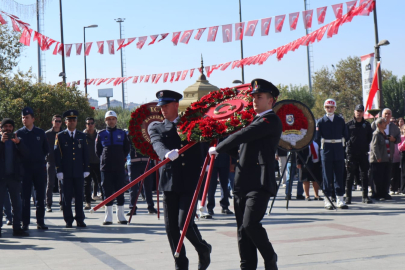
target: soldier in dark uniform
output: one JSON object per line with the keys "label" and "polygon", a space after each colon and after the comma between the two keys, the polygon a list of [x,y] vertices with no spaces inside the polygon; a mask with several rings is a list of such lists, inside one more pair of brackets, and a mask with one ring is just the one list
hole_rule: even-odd
{"label": "soldier in dark uniform", "polygon": [[[75,110],[68,110],[63,115],[67,129],[57,134],[55,141],[54,154],[57,174],[57,178],[61,181],[62,187],[63,217],[66,223],[66,228],[72,228],[72,224],[75,218],[76,219],[77,227],[86,227],[84,221],[85,217],[83,209],[83,194],[84,178],[90,174],[89,157],[89,152],[85,133],[76,130],[78,112]],[[73,193],[75,196],[75,217],[73,217],[71,202]]]}
{"label": "soldier in dark uniform", "polygon": [[352,188],[355,174],[358,168],[360,168],[360,172],[362,187],[362,202],[368,204],[373,202],[368,196],[368,173],[370,166],[368,156],[369,148],[372,138],[373,131],[370,123],[364,120],[364,106],[360,104],[355,107],[354,118],[350,121],[346,123],[349,135],[349,139],[347,143],[346,154],[347,152],[347,170],[346,193],[346,198],[345,200],[346,204],[350,204],[352,196]]}
{"label": "soldier in dark uniform", "polygon": [[209,151],[210,155],[220,153],[226,152],[232,156],[240,156],[236,165],[234,191],[234,205],[236,218],[238,229],[238,244],[241,261],[241,269],[256,269],[258,261],[257,254],[258,249],[264,260],[265,269],[277,269],[277,256],[268,238],[266,231],[262,226],[261,221],[265,214],[270,197],[277,193],[277,187],[274,170],[275,154],[282,132],[282,124],[279,117],[271,110],[279,94],[279,90],[271,83],[262,79],[256,79],[251,82],[253,89],[252,93],[254,110],[257,114],[252,123],[245,128],[231,135],[216,147],[211,147]]}
{"label": "soldier in dark uniform", "polygon": [[23,139],[25,144],[28,148],[30,153],[28,158],[24,159],[24,166],[25,174],[22,183],[22,190],[21,194],[22,198],[22,216],[23,230],[27,230],[30,222],[30,202],[32,186],[34,186],[36,193],[36,209],[37,229],[46,230],[49,228],[44,224],[45,208],[45,193],[47,180],[46,171],[46,163],[45,158],[49,151],[49,145],[44,130],[41,129],[34,126],[34,111],[29,107],[25,107],[22,111],[22,121],[24,126],[16,132],[17,136]]}
{"label": "soldier in dark uniform", "polygon": [[[164,215],[166,231],[171,249],[174,255],[180,238],[180,230],[182,230],[188,213],[201,170],[203,156],[199,144],[195,145],[179,156],[178,150],[187,145],[188,141],[181,141],[176,128],[176,124],[178,121],[178,111],[179,101],[183,96],[176,92],[168,90],[158,91],[156,96],[159,100],[158,106],[160,106],[165,120],[161,123],[157,123],[149,128],[149,133],[153,147],[161,160],[170,159],[171,161],[160,168],[160,186],[159,190],[163,190],[163,197]],[[192,243],[199,255],[199,259],[198,270],[207,269],[210,263],[211,246],[203,239],[193,219],[191,220],[185,237]],[[188,269],[188,259],[187,259],[184,245],[183,245],[178,258],[175,258],[175,265],[176,269]]]}
{"label": "soldier in dark uniform", "polygon": [[[333,183],[337,199],[337,207],[343,209],[348,209],[348,207],[343,199],[345,188],[344,176],[345,142],[348,137],[347,127],[346,126],[343,118],[336,115],[334,113],[336,109],[336,101],[332,99],[328,99],[324,102],[324,106],[326,114],[318,120],[316,128],[319,142],[320,140],[322,165],[323,173],[323,181],[325,196],[332,196]],[[328,199],[325,199],[325,209],[332,210],[333,208]]]}

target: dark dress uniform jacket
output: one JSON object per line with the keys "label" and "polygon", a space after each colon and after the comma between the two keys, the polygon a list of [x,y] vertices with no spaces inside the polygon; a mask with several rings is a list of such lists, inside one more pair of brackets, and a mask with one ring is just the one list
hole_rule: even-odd
{"label": "dark dress uniform jacket", "polygon": [[[197,143],[182,154],[175,160],[168,163],[160,168],[160,178],[159,189],[163,191],[192,192],[196,189],[196,187],[202,167],[202,158],[201,145]],[[175,124],[166,119],[161,123],[156,123],[149,129],[149,133],[153,147],[161,160],[165,160],[165,154],[174,149],[180,149],[188,144],[189,142],[180,140]]]}
{"label": "dark dress uniform jacket", "polygon": [[22,139],[23,139],[25,144],[29,150],[30,153],[28,157],[23,160],[24,164],[27,168],[34,169],[38,169],[47,164],[45,159],[49,151],[49,147],[47,139],[44,130],[41,129],[34,126],[30,132],[26,127],[23,127],[16,132],[17,136]]}
{"label": "dark dress uniform jacket", "polygon": [[89,161],[89,154],[87,142],[85,134],[77,130],[73,139],[73,141],[67,129],[57,134],[55,141],[55,145],[54,152],[56,168],[58,173],[63,173],[63,179],[74,178],[83,178],[83,172],[90,172]]}
{"label": "dark dress uniform jacket", "polygon": [[373,131],[370,123],[364,120],[364,117],[361,122],[357,122],[355,118],[350,121],[346,123],[348,131],[349,139],[347,142],[347,148],[346,150],[348,155],[364,155],[368,153],[370,148],[370,144],[373,136]]}
{"label": "dark dress uniform jacket", "polygon": [[[24,176],[24,171],[23,160],[29,156],[29,151],[26,145],[24,144],[23,139],[21,139],[19,144],[15,144],[13,141],[13,164],[14,174],[13,176],[15,180],[21,181]],[[1,141],[2,135],[0,135],[0,181],[6,177],[6,159],[10,157],[6,157],[5,143]]]}
{"label": "dark dress uniform jacket", "polygon": [[237,156],[239,151],[239,159],[236,164],[235,177],[234,192],[247,193],[251,191],[263,190],[269,192],[273,197],[277,191],[277,187],[275,179],[274,166],[275,154],[282,132],[282,124],[278,116],[272,111],[255,118],[249,126],[231,135],[216,147],[217,153],[226,152],[232,156]]}

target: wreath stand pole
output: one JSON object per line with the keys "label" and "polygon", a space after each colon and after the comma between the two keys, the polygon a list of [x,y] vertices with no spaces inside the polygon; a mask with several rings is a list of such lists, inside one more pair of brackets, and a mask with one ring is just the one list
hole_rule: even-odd
{"label": "wreath stand pole", "polygon": [[[207,195],[209,188],[211,177],[214,165],[214,162],[216,157],[215,155],[211,155],[209,168],[208,171],[205,185],[201,201],[201,206],[204,207]],[[215,140],[213,146],[214,147],[216,147],[218,143],[218,140]],[[202,168],[204,172],[206,166]]]}
{"label": "wreath stand pole", "polygon": [[[205,173],[205,169],[208,163],[209,159],[213,160],[212,156],[214,156],[214,160],[216,155],[212,155],[210,159],[209,153],[207,153],[207,155],[205,159],[204,164],[202,168],[195,192],[193,196],[193,198],[186,219],[179,241],[174,257],[177,258],[179,257],[181,249],[183,244],[184,238],[187,232],[188,227],[194,212],[199,193],[203,180]],[[212,161],[211,164],[213,163]]]}
{"label": "wreath stand pole", "polygon": [[[144,178],[140,183],[137,195],[136,196],[134,204],[131,210],[130,217],[128,221],[128,225],[129,225],[132,219],[132,217],[135,211],[137,202],[139,198],[139,196],[142,190],[144,182]],[[149,167],[150,162],[151,158],[149,157],[144,173],[146,173]]]}
{"label": "wreath stand pole", "polygon": [[[160,216],[159,203],[159,195],[160,197],[159,188],[159,172],[157,169],[156,174],[156,186],[157,202],[157,214],[158,220],[160,220]],[[159,163],[159,161],[156,161],[156,165],[160,164]]]}
{"label": "wreath stand pole", "polygon": [[[125,192],[127,190],[135,185],[153,173],[166,164],[171,161],[170,159],[166,159],[160,163],[149,170],[142,175],[125,186],[100,203],[90,210],[89,212],[92,213],[96,211],[108,203],[113,200],[118,196]],[[196,142],[191,142],[188,144],[180,149],[178,153],[181,154],[188,149],[196,144]]]}

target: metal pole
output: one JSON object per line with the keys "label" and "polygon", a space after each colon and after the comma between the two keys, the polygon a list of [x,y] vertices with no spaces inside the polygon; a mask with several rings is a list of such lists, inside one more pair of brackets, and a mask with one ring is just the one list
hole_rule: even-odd
{"label": "metal pole", "polygon": [[[41,83],[42,81],[42,74],[41,65],[41,61],[40,52],[41,54],[40,48],[39,41],[37,46],[38,56],[38,82]],[[40,28],[40,17],[39,12],[40,7],[39,2],[40,1],[42,0],[37,0],[37,6],[36,4],[37,12],[37,31],[40,32],[43,30],[41,29]]]}
{"label": "metal pole", "polygon": [[[243,85],[245,83],[244,76],[244,67],[242,64],[241,68],[242,82]],[[239,8],[240,22],[242,22],[241,5],[241,0],[239,0]],[[240,42],[241,46],[241,61],[244,57],[243,56],[243,41],[241,38]]]}
{"label": "metal pole", "polygon": [[[87,98],[87,71],[86,58],[86,54],[84,51],[84,63],[85,75],[85,79],[84,83],[85,87],[85,95]],[[85,37],[85,33],[86,27],[82,27],[84,28],[84,49],[85,47],[86,41]]]}
{"label": "metal pole", "polygon": [[[377,63],[380,62],[381,57],[380,56],[380,48],[378,45],[379,42],[378,31],[377,15],[376,8],[376,3],[377,1],[375,0],[374,2],[375,4],[373,13],[374,17],[375,40],[375,53],[376,65],[377,67]],[[382,85],[382,80],[381,67],[381,63],[380,66],[377,71],[378,77],[379,98],[379,108],[382,110],[384,102],[383,104]]]}
{"label": "metal pole", "polygon": [[66,85],[66,79],[65,62],[64,48],[63,27],[62,9],[62,0],[59,0],[60,6],[60,19],[61,37],[61,46],[63,46],[62,49],[62,63],[63,81]]}
{"label": "metal pole", "polygon": [[[123,82],[122,85],[122,108],[125,109],[125,86]],[[123,49],[120,50],[121,58],[121,77],[124,77],[123,64]],[[121,23],[125,21],[123,20],[125,19],[119,18],[116,20],[119,24],[120,30],[120,39],[122,39],[122,28]]]}
{"label": "metal pole", "polygon": [[[309,92],[312,93],[312,80],[311,75],[310,58],[309,45],[308,43],[307,50],[307,57],[308,73],[308,80],[309,88]],[[307,11],[307,7],[306,0],[304,0],[305,11],[306,9]],[[306,35],[308,35],[308,29],[306,29]]]}

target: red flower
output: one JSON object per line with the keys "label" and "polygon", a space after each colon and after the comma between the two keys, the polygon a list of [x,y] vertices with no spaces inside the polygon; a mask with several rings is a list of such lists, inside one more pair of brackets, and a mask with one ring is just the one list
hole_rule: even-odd
{"label": "red flower", "polygon": [[131,113],[131,118],[136,118],[137,117],[136,112],[137,111],[135,111]]}
{"label": "red flower", "polygon": [[[287,130],[296,130],[307,129],[308,127],[308,122],[302,111],[299,108],[292,104],[286,104],[281,107],[277,112],[277,114],[281,120],[283,128],[283,132]],[[292,125],[287,124],[286,119],[287,115],[293,115],[294,121]]]}
{"label": "red flower", "polygon": [[226,125],[222,124],[223,123],[218,123],[216,130],[216,131],[218,134],[222,134],[225,133],[227,128]]}
{"label": "red flower", "polygon": [[230,125],[234,127],[238,126],[240,124],[240,120],[236,118],[232,118],[230,122]]}
{"label": "red flower", "polygon": [[139,126],[140,125],[143,123],[143,120],[140,118],[136,118],[136,122]]}

